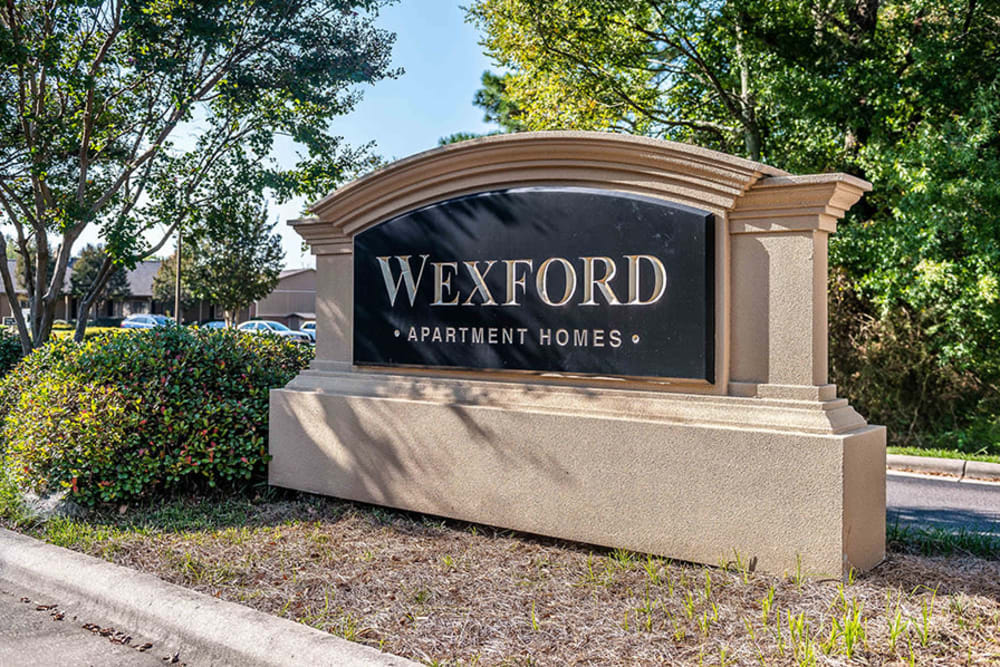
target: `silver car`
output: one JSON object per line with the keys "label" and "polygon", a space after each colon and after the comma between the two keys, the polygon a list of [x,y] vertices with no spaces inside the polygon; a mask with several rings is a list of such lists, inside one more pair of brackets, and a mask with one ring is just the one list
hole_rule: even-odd
{"label": "silver car", "polygon": [[170,326],[175,323],[173,319],[161,315],[145,314],[135,314],[127,316],[121,323],[120,328],[147,329],[159,327]]}
{"label": "silver car", "polygon": [[316,324],[313,320],[308,322],[305,322],[301,325],[299,330],[308,334],[310,337],[313,343],[315,343],[316,337]]}
{"label": "silver car", "polygon": [[283,324],[274,321],[266,320],[250,320],[239,325],[237,329],[242,332],[257,334],[274,334],[293,341],[297,343],[311,344],[312,340],[308,333],[300,331],[293,331]]}

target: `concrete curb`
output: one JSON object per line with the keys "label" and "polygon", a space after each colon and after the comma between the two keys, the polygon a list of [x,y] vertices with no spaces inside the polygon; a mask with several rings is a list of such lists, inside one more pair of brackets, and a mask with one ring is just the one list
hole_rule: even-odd
{"label": "concrete curb", "polygon": [[894,470],[921,472],[954,476],[960,479],[971,479],[1000,482],[1000,464],[986,462],[903,455],[894,455],[890,454],[886,456],[888,468]]}
{"label": "concrete curb", "polygon": [[135,571],[52,545],[0,528],[0,579],[58,598],[64,604],[74,603],[100,614],[118,624],[158,639],[184,645],[187,649],[182,657],[188,664],[273,666],[304,665],[335,665],[348,667],[409,666],[417,663],[339,638],[292,621],[276,617],[167,583],[152,575]]}

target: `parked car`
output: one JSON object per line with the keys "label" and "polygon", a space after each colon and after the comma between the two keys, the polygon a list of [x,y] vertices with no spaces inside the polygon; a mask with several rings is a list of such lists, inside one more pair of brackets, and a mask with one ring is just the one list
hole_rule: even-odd
{"label": "parked car", "polygon": [[175,323],[173,319],[162,315],[144,314],[134,314],[126,317],[120,324],[120,328],[146,329],[167,326],[171,326]]}
{"label": "parked car", "polygon": [[316,337],[316,324],[313,320],[308,322],[305,322],[301,325],[299,330],[308,334],[310,337],[313,343],[315,343]]}
{"label": "parked car", "polygon": [[194,326],[199,328],[210,329],[222,329],[226,328],[225,322],[221,320],[213,320],[209,321],[205,321],[198,323],[193,323],[188,326]]}
{"label": "parked car", "polygon": [[268,333],[277,335],[294,341],[298,343],[311,344],[313,339],[306,332],[300,331],[293,331],[286,326],[278,322],[267,320],[250,320],[239,325],[237,329],[243,332],[257,334],[264,334]]}

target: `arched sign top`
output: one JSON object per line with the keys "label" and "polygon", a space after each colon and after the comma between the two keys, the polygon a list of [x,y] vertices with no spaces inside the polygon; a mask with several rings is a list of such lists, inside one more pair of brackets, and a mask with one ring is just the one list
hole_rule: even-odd
{"label": "arched sign top", "polygon": [[471,193],[527,186],[566,186],[605,189],[663,199],[720,214],[732,208],[736,200],[761,179],[789,176],[785,172],[763,164],[690,145],[628,135],[592,132],[554,131],[491,136],[441,147],[401,160],[342,187],[309,207],[314,217],[292,222],[298,232],[312,245],[317,255],[346,250],[346,241],[360,231],[417,208]]}

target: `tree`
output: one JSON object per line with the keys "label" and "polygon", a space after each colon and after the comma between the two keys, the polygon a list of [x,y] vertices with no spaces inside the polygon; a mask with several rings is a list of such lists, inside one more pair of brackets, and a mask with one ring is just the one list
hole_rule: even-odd
{"label": "tree", "polygon": [[[213,195],[203,187],[206,175],[224,163],[230,171],[229,186],[257,194],[267,189],[276,199],[324,193],[362,161],[364,151],[345,149],[328,128],[332,119],[350,110],[359,98],[356,86],[397,74],[388,67],[392,36],[371,26],[384,0],[204,0],[193,2],[146,0],[12,0],[0,8],[0,91],[5,101],[0,110],[0,222],[11,227],[17,247],[27,256],[34,241],[32,269],[38,277],[27,285],[30,316],[26,323],[17,309],[14,314],[25,351],[49,338],[57,300],[76,241],[87,227],[97,226],[106,251],[93,285],[81,299],[82,322],[118,264],[127,268],[159,251],[176,227]],[[285,136],[304,148],[299,163],[286,169],[268,158],[277,135]],[[5,264],[0,266],[5,292],[14,301],[14,284]],[[145,239],[160,229],[159,241]]]}
{"label": "tree", "polygon": [[470,16],[485,32],[484,42],[490,55],[509,71],[499,96],[518,110],[517,121],[526,129],[608,129],[685,140],[696,134],[704,142],[734,153],[738,140],[750,156],[759,160],[762,142],[757,98],[750,82],[765,72],[755,71],[746,28],[751,2],[719,2],[699,3],[621,0],[556,0],[547,4],[524,0],[479,0],[470,8]]}
{"label": "tree", "polygon": [[[163,261],[154,277],[152,285],[152,296],[154,300],[169,304],[170,310],[174,308],[176,289],[176,252]],[[183,253],[181,279],[181,308],[186,309],[194,305],[198,300],[192,293],[190,285],[190,273],[193,263],[189,249],[185,248]],[[177,313],[172,313],[179,323],[180,319]]]}
{"label": "tree", "polygon": [[526,129],[520,118],[521,110],[510,98],[506,92],[507,81],[510,75],[498,75],[488,71],[484,71],[481,78],[482,88],[475,93],[472,104],[484,109],[484,121],[495,123],[500,126],[501,130],[483,134],[466,132],[458,132],[439,139],[438,144],[442,146],[485,136],[490,136],[506,132],[517,132]]}
{"label": "tree", "polygon": [[272,291],[277,283],[284,255],[280,236],[272,233],[277,223],[268,223],[265,202],[261,199],[249,200],[237,196],[218,200],[205,210],[199,220],[200,226],[192,233],[191,267],[186,271],[192,295],[223,307],[226,324],[232,326],[239,311]]}
{"label": "tree", "polygon": [[459,132],[439,138],[438,145],[442,146],[478,138],[485,136],[491,136],[500,133],[498,132],[493,132],[484,134],[480,133],[466,132]]}
{"label": "tree", "polygon": [[[88,243],[81,251],[78,258],[72,264],[69,293],[79,299],[88,293],[107,256],[103,248]],[[125,299],[132,295],[126,272],[119,264],[114,270],[97,296],[96,303],[100,303],[109,299]],[[86,317],[78,306],[77,320]]]}
{"label": "tree", "polygon": [[[1000,6],[971,0],[913,1],[907,0],[718,0],[701,4],[669,0],[475,0],[468,13],[482,31],[488,54],[510,73],[503,91],[528,129],[588,129],[637,133],[693,143],[764,161],[794,172],[846,171],[871,181],[875,186],[831,239],[830,264],[854,305],[831,311],[849,322],[833,322],[846,345],[834,346],[833,376],[874,420],[888,419],[903,434],[928,426],[925,415],[942,434],[980,417],[993,425],[992,441],[1000,443],[1000,298],[995,287],[1000,279],[998,184],[999,180]],[[872,409],[890,395],[917,397],[905,415]],[[903,378],[898,392],[886,391],[889,378]],[[892,363],[862,374],[860,364],[886,364]]]}

